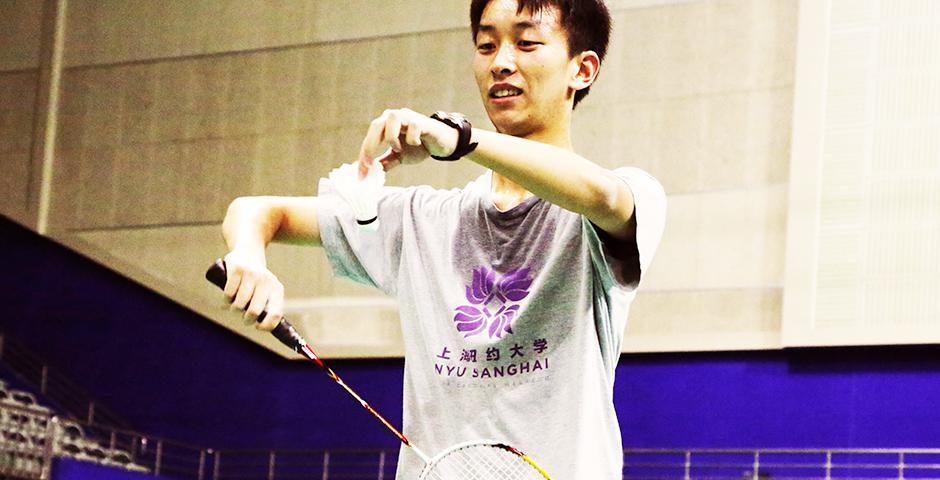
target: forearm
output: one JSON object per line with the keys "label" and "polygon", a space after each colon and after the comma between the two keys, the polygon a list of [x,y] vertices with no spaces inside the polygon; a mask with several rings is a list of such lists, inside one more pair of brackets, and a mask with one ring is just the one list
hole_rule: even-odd
{"label": "forearm", "polygon": [[[617,238],[626,239],[632,235],[630,223],[634,208],[632,193],[628,186],[611,172],[570,151],[547,144],[474,128],[471,137],[479,146],[464,157],[492,170],[541,198],[573,212],[581,214],[603,230]],[[455,151],[459,137],[457,130],[452,126],[407,109],[386,111],[372,122],[360,150],[361,171],[377,160],[387,169],[401,163],[405,164],[424,160],[428,155],[447,156]],[[381,154],[391,146],[391,153]]]}
{"label": "forearm", "polygon": [[262,256],[267,245],[272,241],[320,245],[319,229],[316,221],[315,198],[305,197],[240,197],[231,202],[223,222],[223,236],[230,250],[240,250]]}
{"label": "forearm", "polygon": [[633,199],[628,187],[610,171],[570,151],[550,145],[474,128],[472,139],[480,144],[467,158],[506,177],[541,198],[566,209],[585,216],[603,229],[618,236],[633,212]]}

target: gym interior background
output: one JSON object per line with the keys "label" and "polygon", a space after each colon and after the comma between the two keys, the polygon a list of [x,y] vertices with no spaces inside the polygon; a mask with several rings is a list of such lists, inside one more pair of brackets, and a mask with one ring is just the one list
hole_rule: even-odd
{"label": "gym interior background", "polygon": [[[578,152],[604,166],[635,165],[660,179],[669,196],[667,231],[631,314],[614,391],[625,447],[657,448],[716,447],[940,447],[940,297],[936,283],[940,260],[940,145],[940,4],[929,0],[613,0],[614,36],[597,84],[574,114],[574,142]],[[386,108],[463,111],[478,125],[488,125],[470,70],[472,46],[465,0],[170,1],[78,0],[5,0],[0,3],[0,190],[4,318],[1,331],[39,354],[140,431],[201,445],[273,448],[394,447],[395,441],[315,368],[296,360],[273,339],[245,328],[201,275],[210,262],[225,253],[219,227],[228,202],[240,195],[312,195],[329,169],[354,160],[369,120]],[[333,278],[323,254],[314,248],[274,246],[268,264],[287,286],[289,318],[373,405],[400,424],[402,357],[395,302],[373,291]],[[388,178],[392,185],[462,186],[482,172],[470,162],[396,169]]]}

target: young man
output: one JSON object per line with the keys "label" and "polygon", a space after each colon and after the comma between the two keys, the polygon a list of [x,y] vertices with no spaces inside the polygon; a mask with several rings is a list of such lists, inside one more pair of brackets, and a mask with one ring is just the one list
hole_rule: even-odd
{"label": "young man", "polygon": [[[428,187],[386,188],[379,202],[379,231],[364,231],[325,179],[316,198],[255,197],[235,199],[222,226],[231,251],[225,258],[230,270],[225,292],[251,319],[266,309],[269,315],[259,328],[272,329],[282,316],[283,287],[265,266],[264,248],[270,240],[300,241],[323,246],[335,273],[375,287],[398,298],[405,346],[404,431],[426,451],[435,453],[458,442],[484,438],[506,442],[530,454],[555,480],[620,479],[622,462],[620,432],[612,400],[613,381],[627,315],[642,273],[648,268],[664,226],[665,194],[656,180],[634,167],[607,170],[574,153],[570,136],[572,110],[596,79],[609,37],[610,17],[601,0],[472,0],[471,19],[476,51],[472,66],[488,116],[499,133],[473,128],[460,115],[440,114],[428,117],[407,109],[388,110],[372,122],[361,147],[360,166],[379,161],[388,169],[433,158],[477,162],[489,171],[461,190],[435,190]],[[407,449],[401,451],[398,479],[416,478],[422,463]]]}

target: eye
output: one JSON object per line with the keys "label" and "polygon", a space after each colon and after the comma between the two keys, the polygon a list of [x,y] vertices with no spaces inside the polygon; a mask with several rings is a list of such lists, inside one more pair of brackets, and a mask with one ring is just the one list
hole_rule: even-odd
{"label": "eye", "polygon": [[523,40],[520,40],[518,43],[519,46],[523,48],[533,48],[538,45],[542,44],[539,42]]}
{"label": "eye", "polygon": [[492,51],[495,47],[496,46],[492,43],[482,43],[477,46],[477,50],[481,52],[487,52]]}

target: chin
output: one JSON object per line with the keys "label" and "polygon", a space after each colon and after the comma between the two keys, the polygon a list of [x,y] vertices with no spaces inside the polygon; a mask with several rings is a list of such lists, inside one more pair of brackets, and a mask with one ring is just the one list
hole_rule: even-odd
{"label": "chin", "polygon": [[511,124],[507,126],[497,126],[497,132],[517,137],[525,137],[532,132],[532,129],[526,126],[517,124]]}
{"label": "chin", "polygon": [[516,136],[524,136],[533,130],[527,118],[517,118],[521,115],[513,115],[517,112],[498,111],[496,112],[488,112],[489,119],[499,133]]}
{"label": "chin", "polygon": [[516,136],[523,136],[529,130],[527,126],[518,122],[502,121],[501,122],[493,121],[493,124],[499,133]]}

